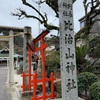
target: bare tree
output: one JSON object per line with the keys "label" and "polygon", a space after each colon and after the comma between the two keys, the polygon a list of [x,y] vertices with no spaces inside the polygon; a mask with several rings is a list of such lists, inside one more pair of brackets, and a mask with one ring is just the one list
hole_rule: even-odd
{"label": "bare tree", "polygon": [[83,38],[84,36],[84,35],[88,35],[89,34],[92,27],[96,21],[100,21],[100,17],[95,19],[96,16],[99,15],[100,15],[100,0],[83,0],[83,2],[85,14],[84,19],[85,17],[85,26],[80,30],[79,31],[77,34],[76,39],[79,38],[80,38],[80,34],[83,33],[84,33]]}
{"label": "bare tree", "polygon": [[[26,14],[26,11],[19,8],[17,10],[19,11],[16,13],[12,13],[13,16],[18,16],[18,19],[28,18],[32,18],[38,20],[41,24],[45,25],[43,26],[49,30],[59,30],[59,27],[58,27],[54,25],[48,24],[48,18],[46,13],[44,14],[43,14],[40,12],[39,12],[37,8],[36,8],[31,4],[26,1],[28,0],[21,0],[23,4],[31,8],[39,14],[40,18],[36,17],[38,16],[28,14],[27,12]],[[58,10],[58,0],[39,0],[39,4],[46,3],[50,8],[51,6],[51,9],[55,12],[55,16],[58,17],[59,17]],[[74,0],[72,1],[77,1],[75,0]]]}
{"label": "bare tree", "polygon": [[[36,8],[31,4],[26,1],[28,0],[21,0],[23,4],[31,8],[36,12],[39,14],[40,18],[36,17],[38,16],[28,14],[27,12],[26,14],[26,11],[19,8],[17,10],[19,11],[16,13],[12,13],[13,16],[18,16],[18,19],[28,18],[32,18],[38,20],[41,24],[45,25],[43,26],[45,27],[49,30],[59,30],[59,27],[58,27],[54,25],[48,24],[48,18],[46,13],[44,14],[43,14],[40,12],[39,12],[37,8]],[[44,0],[45,1],[40,0],[39,4],[40,3],[41,4],[45,2],[48,6],[49,5],[53,10],[55,10],[56,14],[57,13],[55,9],[55,8],[52,8],[54,7],[50,5],[52,5],[50,1],[49,3],[50,0]],[[51,0],[52,1],[54,0]],[[57,6],[57,8],[58,8],[58,7]]]}
{"label": "bare tree", "polygon": [[[100,14],[100,0],[83,0],[84,9],[85,9],[86,24],[84,28],[79,31],[79,33],[82,32],[86,33],[84,34],[89,34],[89,32],[91,28],[91,27],[95,22],[100,20],[100,19],[93,20],[94,17]],[[31,8],[36,12],[39,14],[40,18],[36,17],[38,16],[28,14],[27,12],[26,14],[26,11],[19,8],[17,13],[12,13],[13,16],[18,16],[19,19],[23,19],[24,17],[28,18],[32,18],[38,20],[41,24],[45,25],[43,26],[49,30],[59,30],[59,27],[54,25],[49,24],[48,21],[48,17],[46,13],[44,14],[42,14],[42,13],[38,11],[38,9],[34,7],[35,6],[27,2],[29,1],[26,0],[21,0],[23,4]],[[51,6],[51,8],[55,13],[55,17],[59,18],[59,14],[57,13],[59,13],[58,8],[58,0],[39,0],[39,4],[46,3],[50,8]],[[88,13],[88,8],[90,8],[90,10]],[[73,4],[75,1],[77,0],[73,0]]]}

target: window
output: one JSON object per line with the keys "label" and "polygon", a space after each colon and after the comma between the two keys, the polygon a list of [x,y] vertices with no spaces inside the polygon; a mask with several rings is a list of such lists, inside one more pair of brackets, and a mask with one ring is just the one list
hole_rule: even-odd
{"label": "window", "polygon": [[85,25],[85,21],[82,21],[80,24],[80,28],[83,28]]}

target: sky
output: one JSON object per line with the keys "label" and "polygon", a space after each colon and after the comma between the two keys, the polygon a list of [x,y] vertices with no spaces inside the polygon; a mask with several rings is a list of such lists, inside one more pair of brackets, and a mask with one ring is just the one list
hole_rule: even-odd
{"label": "sky", "polygon": [[[23,28],[24,26],[28,26],[32,27],[32,35],[34,38],[38,36],[39,34],[39,24],[37,20],[29,19],[23,18],[25,19],[19,20],[18,21],[18,17],[15,17],[11,15],[11,12],[15,12],[13,13],[17,12],[17,8],[21,8],[28,12],[29,14],[33,14],[32,13],[38,16],[33,10],[27,7],[22,4],[21,0],[0,0],[0,27],[1,25],[4,26],[19,27]],[[80,25],[78,20],[83,16],[84,16],[84,10],[82,2],[82,0],[78,0],[74,3],[73,7],[74,19],[74,30],[75,34],[80,28]],[[43,14],[45,11],[48,15],[49,19],[49,23],[52,24],[59,25],[59,20],[58,22],[57,18],[54,17],[54,13],[47,5],[43,4],[42,6],[41,4],[40,10]],[[38,4],[37,4],[33,1],[37,1],[35,0],[28,0],[32,5],[33,3],[35,7],[38,8]],[[43,30],[44,29],[43,25],[40,25],[40,30]],[[57,32],[53,31],[51,32],[50,33],[50,34],[54,34]]]}

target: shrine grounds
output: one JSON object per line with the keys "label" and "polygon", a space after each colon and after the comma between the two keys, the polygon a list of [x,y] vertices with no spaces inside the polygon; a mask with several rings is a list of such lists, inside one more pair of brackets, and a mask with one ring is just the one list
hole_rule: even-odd
{"label": "shrine grounds", "polygon": [[[1,81],[0,86],[0,92],[1,96],[0,94],[0,100],[30,100],[30,99],[32,95],[27,95],[22,97],[21,94],[21,87],[22,81],[21,74],[17,74],[16,70],[14,70],[14,84],[9,85],[7,82],[7,74],[8,68],[6,66],[2,66],[2,68],[0,65],[0,83]],[[54,100],[61,100],[61,98],[57,99]],[[78,98],[80,99],[78,100],[84,100],[82,99]],[[50,100],[49,98],[48,100]]]}
{"label": "shrine grounds", "polygon": [[[15,69],[14,74],[14,84],[15,82],[14,86],[13,86],[16,92],[17,98],[16,96],[17,100],[30,100],[31,96],[32,98],[32,93],[29,95],[24,95],[22,98],[21,93],[22,90],[21,89],[22,79],[21,74],[18,75]],[[54,99],[57,100],[61,100],[61,98],[57,98],[59,99]],[[84,100],[80,98],[79,98],[79,100]],[[46,100],[50,100],[52,99],[48,99]],[[11,100],[16,100],[14,99],[13,99]],[[59,81],[59,80],[58,79],[58,81]]]}

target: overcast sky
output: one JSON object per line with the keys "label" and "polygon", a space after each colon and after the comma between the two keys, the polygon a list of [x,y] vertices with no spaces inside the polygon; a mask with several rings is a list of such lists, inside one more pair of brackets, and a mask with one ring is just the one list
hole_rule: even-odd
{"label": "overcast sky", "polygon": [[[35,37],[39,34],[38,31],[38,21],[31,19],[25,19],[27,18],[20,20],[17,19],[19,18],[12,16],[11,17],[11,12],[16,12],[16,9],[19,8],[25,9],[28,13],[33,14],[31,13],[36,14],[34,11],[25,6],[23,6],[23,3],[22,5],[21,0],[0,0],[0,25],[7,26],[12,26],[21,27],[23,28],[25,26],[31,26],[32,28],[32,33],[33,37]],[[74,6],[74,31],[77,32],[80,28],[80,26],[78,21],[83,15],[84,17],[84,10],[82,2],[82,0],[77,0],[74,4],[73,8]],[[50,8],[45,5],[42,5],[40,9],[43,12],[47,12],[49,19],[49,23],[54,24],[59,24],[57,20],[54,16],[54,14],[51,10]],[[32,2],[37,0],[27,0],[30,1],[31,5],[32,3],[37,7],[39,6],[34,2]],[[41,31],[43,28],[42,24],[40,27]],[[53,33],[52,31],[50,34]]]}

